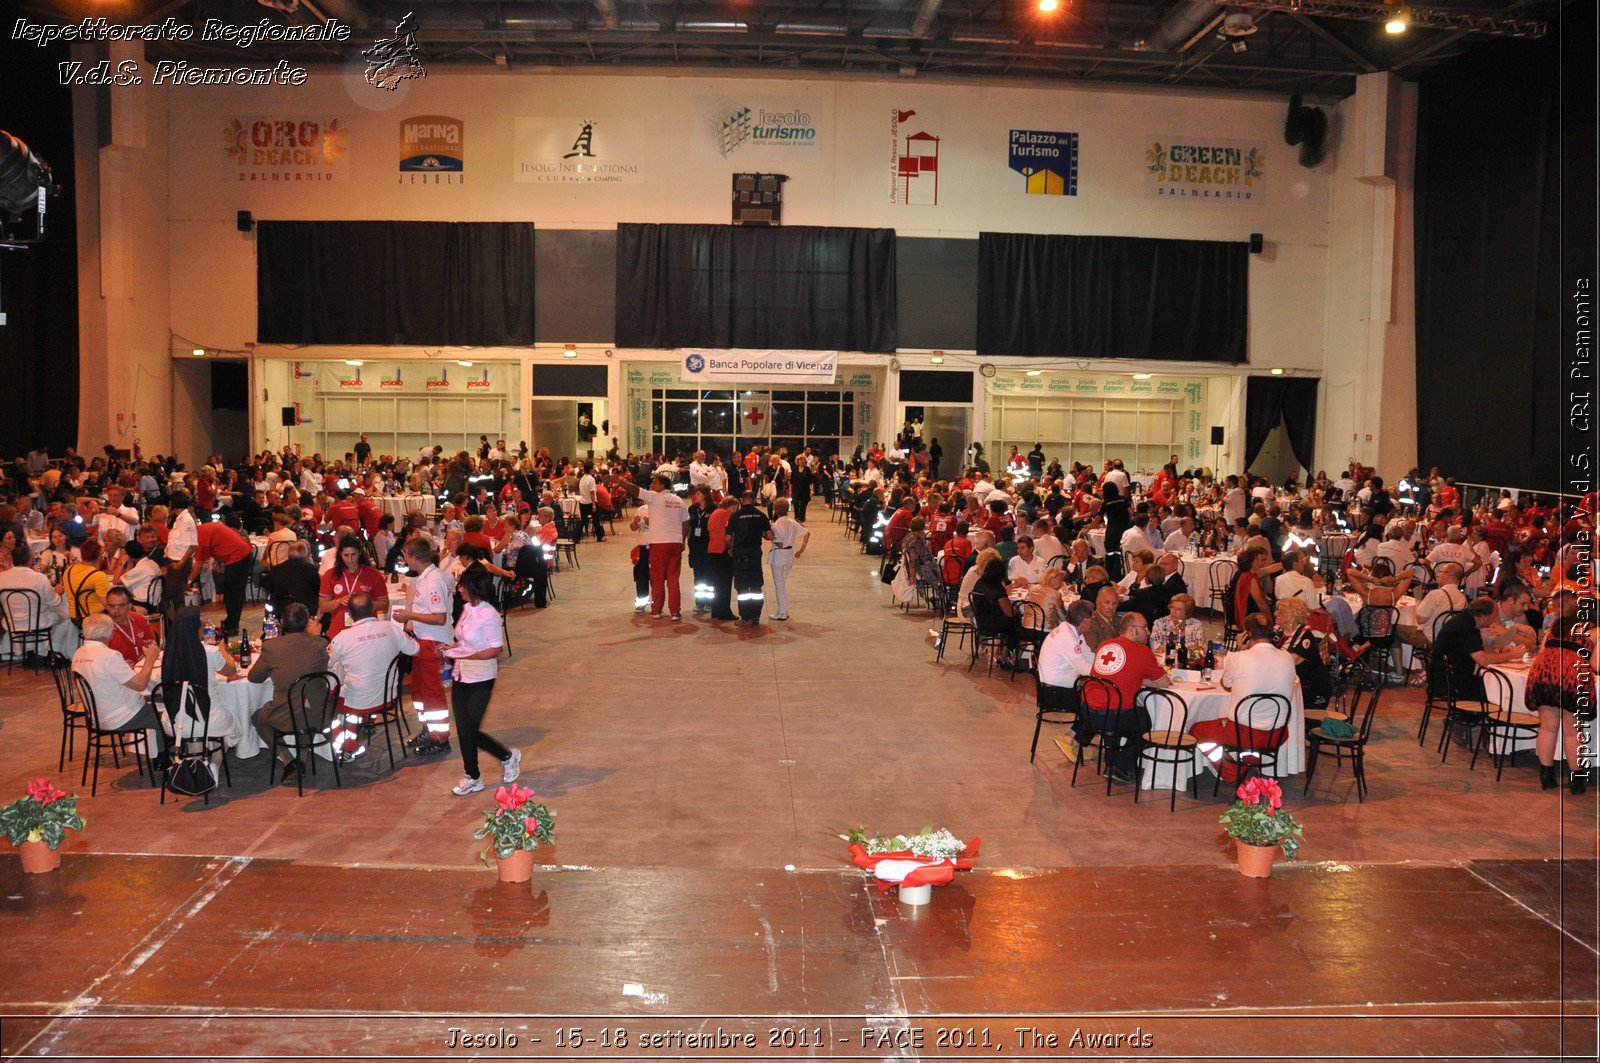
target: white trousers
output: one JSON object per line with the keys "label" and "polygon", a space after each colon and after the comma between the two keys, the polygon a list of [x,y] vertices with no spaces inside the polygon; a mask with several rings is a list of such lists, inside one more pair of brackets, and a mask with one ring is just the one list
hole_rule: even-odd
{"label": "white trousers", "polygon": [[794,551],[787,549],[776,549],[769,552],[769,565],[771,569],[776,603],[775,617],[786,617],[788,613],[787,582],[794,563]]}

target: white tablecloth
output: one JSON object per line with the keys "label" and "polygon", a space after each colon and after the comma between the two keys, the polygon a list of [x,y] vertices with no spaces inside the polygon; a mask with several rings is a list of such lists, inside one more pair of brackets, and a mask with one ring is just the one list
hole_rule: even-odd
{"label": "white tablecloth", "polygon": [[[1188,708],[1184,729],[1189,730],[1198,722],[1232,718],[1233,694],[1216,683],[1209,684],[1210,689],[1201,689],[1202,684],[1175,681],[1169,689],[1183,698]],[[1291,700],[1287,739],[1277,752],[1277,768],[1272,774],[1283,777],[1302,773],[1305,769],[1305,722],[1303,698],[1297,681]],[[1144,789],[1170,789],[1174,784],[1169,763],[1157,767],[1145,761],[1142,782]],[[1166,699],[1152,698],[1147,702],[1151,715],[1151,731],[1170,730],[1173,723]],[[1188,786],[1189,778],[1186,766],[1180,766],[1179,789]],[[1195,759],[1208,763],[1203,753],[1197,751]]]}
{"label": "white tablecloth", "polygon": [[243,732],[233,748],[237,757],[247,759],[255,756],[265,747],[256,732],[252,718],[255,711],[269,703],[273,695],[273,683],[256,684],[242,678],[235,680],[221,680],[214,689],[216,703],[225,710]]}
{"label": "white tablecloth", "polygon": [[1085,536],[1090,544],[1092,554],[1098,557],[1103,557],[1105,552],[1104,544],[1105,532],[1103,528],[1096,528],[1087,532]]}
{"label": "white tablecloth", "polygon": [[575,496],[566,496],[559,499],[559,503],[564,514],[570,517],[580,515],[580,500]]}
{"label": "white tablecloth", "polygon": [[[1232,555],[1220,555],[1216,557],[1204,558],[1189,554],[1180,555],[1183,578],[1189,594],[1195,600],[1197,608],[1206,609],[1210,607],[1211,593],[1213,588],[1212,565],[1219,561],[1233,561]],[[1237,568],[1235,564],[1226,570],[1229,579]],[[1219,568],[1216,573],[1219,580],[1224,576],[1224,569]],[[1221,589],[1226,589],[1227,584],[1224,582]]]}
{"label": "white tablecloth", "polygon": [[[1401,625],[1416,626],[1417,599],[1405,594],[1396,603],[1397,623]],[[1412,647],[1396,637],[1395,642],[1396,653],[1395,663],[1400,675],[1404,676],[1410,668],[1412,656]],[[1355,615],[1359,616],[1363,603],[1359,595],[1354,593],[1344,593],[1343,597]]]}
{"label": "white tablecloth", "polygon": [[384,512],[394,517],[397,525],[404,520],[407,513],[415,510],[424,513],[430,520],[435,515],[437,507],[437,498],[430,494],[400,496],[388,495],[371,496]]}

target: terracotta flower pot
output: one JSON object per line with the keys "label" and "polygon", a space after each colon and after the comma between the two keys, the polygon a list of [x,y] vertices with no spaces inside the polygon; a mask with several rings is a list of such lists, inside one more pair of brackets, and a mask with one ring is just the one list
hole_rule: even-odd
{"label": "terracotta flower pot", "polygon": [[1271,876],[1273,862],[1278,851],[1279,846],[1259,846],[1244,843],[1236,839],[1235,842],[1239,869],[1244,876],[1258,878],[1266,878]]}
{"label": "terracotta flower pot", "polygon": [[43,874],[57,869],[60,864],[60,855],[58,851],[52,850],[42,841],[24,841],[19,848],[24,872],[32,874]]}
{"label": "terracotta flower pot", "polygon": [[498,873],[501,881],[514,883],[530,881],[533,871],[533,852],[525,850],[518,850],[508,857],[498,858]]}

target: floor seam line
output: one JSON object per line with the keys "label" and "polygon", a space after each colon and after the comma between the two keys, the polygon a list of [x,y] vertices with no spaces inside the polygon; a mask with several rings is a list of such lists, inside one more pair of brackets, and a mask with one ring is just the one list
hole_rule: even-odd
{"label": "floor seam line", "polygon": [[1600,956],[1599,952],[1588,943],[1579,938],[1553,919],[1538,911],[1510,893],[1495,882],[1486,877],[1469,864],[1465,868],[1469,873],[1537,918],[1556,929],[1560,935],[1571,939],[1592,955]]}

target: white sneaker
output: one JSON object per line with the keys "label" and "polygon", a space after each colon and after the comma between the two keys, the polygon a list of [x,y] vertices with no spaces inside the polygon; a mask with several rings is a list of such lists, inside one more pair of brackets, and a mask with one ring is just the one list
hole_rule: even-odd
{"label": "white sneaker", "polygon": [[514,782],[520,776],[520,764],[522,757],[520,749],[513,749],[507,759],[502,762],[502,783],[507,784]]}
{"label": "white sneaker", "polygon": [[480,779],[476,779],[465,775],[462,780],[452,789],[452,793],[457,796],[465,796],[484,790],[484,786]]}

